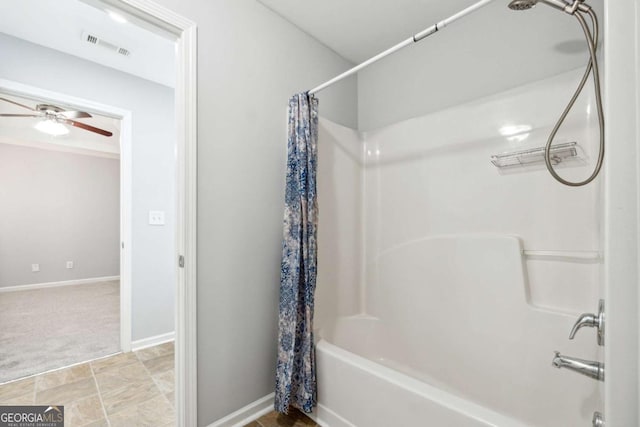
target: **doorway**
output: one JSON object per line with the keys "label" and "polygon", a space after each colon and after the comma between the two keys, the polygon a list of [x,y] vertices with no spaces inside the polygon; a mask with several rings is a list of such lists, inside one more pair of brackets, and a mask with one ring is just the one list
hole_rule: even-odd
{"label": "doorway", "polygon": [[129,335],[124,333],[130,328],[129,304],[120,301],[120,295],[129,295],[130,277],[120,274],[121,265],[127,265],[120,252],[121,229],[126,229],[130,216],[125,214],[129,207],[121,195],[131,182],[121,178],[120,145],[120,119],[98,112],[64,96],[3,80],[0,84],[0,140],[3,201],[0,253],[0,302],[3,320],[2,346],[3,350],[1,383],[110,355],[130,346]]}
{"label": "doorway", "polygon": [[[176,248],[173,252],[170,260],[158,262],[158,266],[168,264],[177,268],[176,279],[177,285],[174,294],[177,302],[175,327],[176,345],[176,405],[178,425],[195,425],[195,164],[195,98],[195,24],[147,2],[107,2],[102,4],[112,7],[113,11],[131,22],[143,22],[148,26],[152,26],[173,34],[177,55],[177,73],[175,93],[175,107],[176,128],[172,135],[177,135],[174,161],[176,172],[172,179],[176,193],[176,210],[165,212],[167,216],[174,215]],[[134,333],[140,322],[132,321],[134,334],[127,339],[122,339],[123,343],[134,342],[140,341]],[[131,122],[127,125],[123,119],[123,133],[133,132]],[[154,344],[148,341],[137,345],[144,346]],[[127,266],[123,265],[122,273],[127,275]],[[152,212],[149,208],[148,217],[144,221],[150,220]],[[127,112],[122,110],[122,116],[126,118]],[[127,237],[123,241],[127,251]],[[138,113],[134,111],[134,117],[138,117]],[[135,300],[135,292],[131,297]]]}

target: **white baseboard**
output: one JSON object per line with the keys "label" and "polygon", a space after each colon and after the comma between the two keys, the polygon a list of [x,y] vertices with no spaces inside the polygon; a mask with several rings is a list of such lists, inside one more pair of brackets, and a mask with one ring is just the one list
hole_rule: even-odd
{"label": "white baseboard", "polygon": [[[274,410],[274,400],[275,394],[273,393],[256,401],[221,419],[209,425],[208,427],[242,427],[258,419],[262,416],[271,412]],[[357,427],[323,405],[318,404],[313,413],[306,415],[322,427]]]}
{"label": "white baseboard", "polygon": [[107,277],[102,277],[83,279],[70,280],[66,281],[52,282],[33,284],[12,286],[6,287],[0,287],[0,293],[31,290],[41,289],[46,288],[66,286],[98,283],[108,281],[119,280],[121,276],[105,276]]}
{"label": "white baseboard", "polygon": [[262,416],[273,411],[275,393],[271,393],[271,394],[260,399],[217,421],[216,421],[207,427],[242,427],[251,422],[256,420]]}
{"label": "white baseboard", "polygon": [[356,427],[356,426],[325,406],[319,403],[312,414],[305,414],[313,420],[318,424],[323,427]]}
{"label": "white baseboard", "polygon": [[131,346],[132,351],[137,351],[146,348],[154,346],[175,340],[175,332],[168,333],[146,338],[140,340],[132,341]]}

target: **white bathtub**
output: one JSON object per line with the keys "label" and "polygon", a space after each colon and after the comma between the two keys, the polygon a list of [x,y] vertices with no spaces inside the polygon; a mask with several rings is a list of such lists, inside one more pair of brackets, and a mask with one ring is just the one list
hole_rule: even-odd
{"label": "white bathtub", "polygon": [[[322,339],[316,344],[320,404],[316,412],[316,420],[323,425],[334,427],[350,426],[363,427],[442,426],[469,427],[504,426],[523,427],[527,425],[465,399],[448,390],[446,385],[432,379],[426,382],[424,375],[422,381],[403,372],[407,370],[400,365],[382,358],[378,358],[378,363],[330,343],[327,339]],[[348,334],[358,336],[375,333],[372,329],[377,320],[354,318],[344,319],[336,332],[345,340]]]}
{"label": "white bathtub", "polygon": [[507,236],[467,236],[429,239],[394,249],[379,262],[379,283],[371,283],[367,292],[370,312],[377,315],[342,316],[324,323],[317,335],[318,409],[314,415],[319,423],[326,426],[387,427],[445,426],[458,427],[573,427],[588,426],[594,410],[600,409],[601,399],[596,381],[572,372],[551,368],[554,349],[569,355],[589,359],[599,359],[594,334],[585,331],[572,342],[566,338],[576,316],[538,309],[527,303],[525,276],[519,239]]}

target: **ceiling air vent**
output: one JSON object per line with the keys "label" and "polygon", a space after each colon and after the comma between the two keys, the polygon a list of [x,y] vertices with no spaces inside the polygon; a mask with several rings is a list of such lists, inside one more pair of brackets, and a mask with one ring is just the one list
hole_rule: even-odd
{"label": "ceiling air vent", "polygon": [[97,35],[85,32],[83,34],[83,39],[87,42],[97,46],[100,46],[123,56],[130,56],[131,52],[127,49],[116,44],[105,40]]}

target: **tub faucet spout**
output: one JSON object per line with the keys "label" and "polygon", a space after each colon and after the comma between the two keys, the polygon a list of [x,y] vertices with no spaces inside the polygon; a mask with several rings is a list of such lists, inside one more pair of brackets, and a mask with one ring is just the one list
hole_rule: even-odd
{"label": "tub faucet spout", "polygon": [[562,355],[556,351],[555,356],[552,361],[552,365],[558,369],[565,368],[589,377],[600,381],[604,381],[604,364],[594,361],[590,361],[572,357]]}

